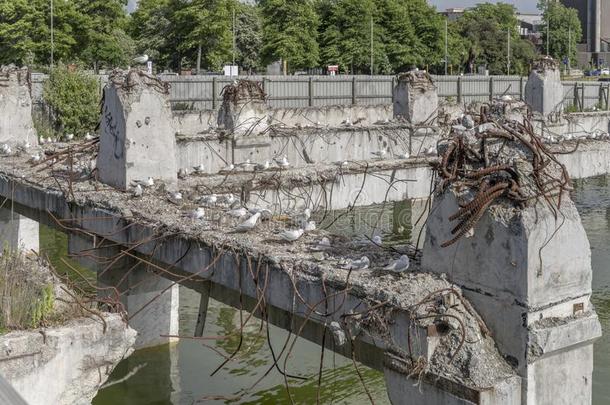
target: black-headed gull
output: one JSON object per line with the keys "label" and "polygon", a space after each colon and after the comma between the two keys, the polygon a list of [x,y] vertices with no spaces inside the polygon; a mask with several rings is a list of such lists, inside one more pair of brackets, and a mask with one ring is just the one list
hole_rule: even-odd
{"label": "black-headed gull", "polygon": [[409,269],[410,264],[410,260],[408,256],[406,255],[402,255],[399,259],[395,260],[393,260],[390,264],[383,268],[387,271],[398,272],[403,272]]}
{"label": "black-headed gull", "polygon": [[143,194],[143,189],[141,185],[139,184],[138,184],[133,188],[132,193],[132,195],[135,197],[141,197]]}
{"label": "black-headed gull", "polygon": [[188,216],[189,218],[197,220],[202,219],[203,219],[205,215],[205,211],[204,208],[200,207],[197,208],[189,213]]}
{"label": "black-headed gull", "polygon": [[364,270],[369,268],[370,262],[369,258],[365,256],[364,255],[361,259],[349,261],[345,264],[340,267],[347,270]]}
{"label": "black-headed gull", "polygon": [[261,212],[253,214],[249,219],[248,219],[237,226],[235,229],[236,232],[247,232],[255,228],[258,221],[261,216]]}
{"label": "black-headed gull", "polygon": [[201,165],[196,166],[193,168],[194,172],[199,174],[204,172],[205,170],[205,168],[203,164],[199,164]]}
{"label": "black-headed gull", "polygon": [[218,198],[216,194],[212,194],[210,195],[201,197],[200,200],[200,202],[206,205],[211,206],[215,205],[217,202]]}
{"label": "black-headed gull", "polygon": [[285,241],[289,242],[293,242],[297,240],[303,235],[304,231],[303,229],[297,229],[295,230],[286,230],[280,233],[278,236]]}
{"label": "black-headed gull", "polygon": [[290,165],[289,160],[288,162],[287,156],[283,156],[281,159],[275,158],[274,159],[274,160],[279,168],[284,169],[288,168]]}

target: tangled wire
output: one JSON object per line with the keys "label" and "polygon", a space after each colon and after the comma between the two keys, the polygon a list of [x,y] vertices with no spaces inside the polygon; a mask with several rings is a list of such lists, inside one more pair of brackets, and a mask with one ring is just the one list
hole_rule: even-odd
{"label": "tangled wire", "polygon": [[221,93],[224,102],[230,101],[234,104],[236,104],[238,100],[266,100],[267,96],[260,82],[241,79],[232,84],[224,87]]}
{"label": "tangled wire", "polygon": [[[529,118],[525,117],[523,123],[505,119],[489,114],[489,107],[482,107],[476,129],[454,128],[451,139],[438,147],[442,158],[438,164],[437,170],[442,179],[439,187],[441,192],[451,186],[456,192],[460,193],[466,190],[475,195],[468,201],[461,203],[458,211],[448,219],[459,222],[451,231],[453,238],[443,243],[441,247],[448,247],[470,232],[491,205],[501,199],[507,200],[516,207],[522,208],[531,201],[537,201],[541,196],[545,200],[556,218],[563,193],[571,189],[570,178],[565,167],[534,132]],[[578,146],[578,141],[574,150],[561,153],[572,153]]]}

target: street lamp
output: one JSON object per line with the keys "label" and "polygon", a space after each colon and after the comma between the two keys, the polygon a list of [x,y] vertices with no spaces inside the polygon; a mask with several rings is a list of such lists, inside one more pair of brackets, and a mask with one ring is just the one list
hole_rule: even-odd
{"label": "street lamp", "polygon": [[50,38],[51,44],[50,63],[50,67],[52,71],[54,64],[54,4],[53,0],[50,0]]}

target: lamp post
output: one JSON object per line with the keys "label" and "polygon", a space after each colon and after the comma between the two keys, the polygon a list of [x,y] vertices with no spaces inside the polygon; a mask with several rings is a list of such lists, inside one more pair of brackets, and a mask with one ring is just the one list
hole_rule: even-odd
{"label": "lamp post", "polygon": [[50,40],[51,44],[50,61],[50,66],[51,70],[53,70],[54,64],[54,1],[50,0]]}

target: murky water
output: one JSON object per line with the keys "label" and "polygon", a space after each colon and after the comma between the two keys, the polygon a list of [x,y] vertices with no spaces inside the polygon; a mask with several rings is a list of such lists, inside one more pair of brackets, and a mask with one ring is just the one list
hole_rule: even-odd
{"label": "murky water", "polygon": [[[131,357],[120,363],[111,376],[110,382],[119,380],[137,370],[130,378],[100,391],[92,404],[97,405],[191,404],[195,403],[290,404],[289,394],[296,405],[316,403],[318,396],[322,404],[364,404],[370,402],[350,360],[327,350],[324,354],[322,383],[318,393],[318,380],[321,350],[319,346],[300,339],[286,364],[286,371],[303,379],[288,379],[290,389],[288,394],[283,375],[274,368],[261,382],[257,380],[269,370],[273,362],[264,331],[259,330],[260,323],[254,322],[246,328],[242,350],[238,356],[215,375],[209,376],[238,345],[239,311],[211,300],[204,336],[228,336],[220,340],[183,340],[173,345],[135,352]],[[573,197],[578,207],[591,244],[593,274],[593,299],[605,334],[595,346],[595,365],[593,383],[594,405],[610,404],[610,291],[610,177],[601,177],[578,182]],[[362,210],[325,219],[323,223],[344,234],[372,236],[379,233],[387,241],[403,241],[410,237],[409,223],[411,214],[408,206],[399,205],[397,211],[386,205],[381,215],[379,208]],[[180,289],[180,334],[192,337],[196,321],[199,299],[197,294],[185,288]],[[65,254],[67,242],[65,235],[41,229],[41,248],[46,250],[56,266],[63,267],[58,258]],[[358,365],[366,385],[376,404],[388,404],[382,373]],[[270,333],[272,346],[277,353],[284,344],[288,332],[271,326]],[[284,358],[277,363],[283,368]]]}

